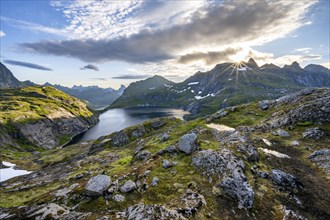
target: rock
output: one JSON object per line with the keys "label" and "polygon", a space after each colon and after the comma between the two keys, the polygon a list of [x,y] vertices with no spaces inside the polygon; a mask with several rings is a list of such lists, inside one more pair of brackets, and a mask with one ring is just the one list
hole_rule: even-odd
{"label": "rock", "polygon": [[90,196],[99,196],[103,194],[103,192],[107,190],[111,183],[111,180],[109,176],[103,175],[99,175],[95,176],[90,179],[85,187],[85,193]]}
{"label": "rock", "polygon": [[282,206],[283,214],[283,220],[308,220],[308,219],[295,212],[292,210],[288,209],[284,206],[283,208]]}
{"label": "rock", "polygon": [[132,220],[152,220],[157,219],[161,220],[164,219],[187,220],[184,216],[180,214],[175,210],[168,209],[161,205],[153,205],[137,204],[132,206],[131,206],[126,209],[123,214],[123,219]]}
{"label": "rock", "polygon": [[129,139],[127,133],[125,131],[122,131],[115,133],[111,140],[112,146],[117,147],[123,146],[129,143]]}
{"label": "rock", "polygon": [[176,147],[172,145],[168,147],[164,150],[168,153],[176,153],[177,151]]}
{"label": "rock", "polygon": [[244,163],[238,158],[232,154],[230,150],[226,149],[225,149],[220,152],[215,151],[208,149],[210,150],[204,150],[199,152],[195,155],[193,156],[192,160],[192,164],[197,168],[202,171],[204,175],[210,175],[217,174],[221,175],[223,173],[227,170],[233,171],[236,167],[244,168]]}
{"label": "rock", "polygon": [[290,134],[288,132],[281,129],[278,129],[276,133],[277,133],[278,136],[283,137],[290,137]]}
{"label": "rock", "polygon": [[179,150],[180,150],[186,153],[186,154],[190,154],[197,150],[197,135],[194,133],[190,133],[185,135],[180,138],[178,146],[179,146]]}
{"label": "rock", "polygon": [[311,128],[307,129],[304,133],[303,131],[303,138],[314,139],[319,139],[323,137],[324,135],[325,137],[325,132],[320,129],[321,128],[316,127],[315,128]]}
{"label": "rock", "polygon": [[108,189],[108,193],[112,194],[117,192],[119,188],[119,183],[117,179],[116,181],[112,182],[109,188]]}
{"label": "rock", "polygon": [[123,195],[117,194],[113,196],[113,200],[116,202],[122,202],[126,199],[125,198]]}
{"label": "rock", "polygon": [[166,124],[162,121],[160,120],[157,121],[153,122],[151,125],[152,128],[156,130],[163,126],[164,125]]}
{"label": "rock", "polygon": [[268,100],[262,100],[264,101],[260,101],[259,104],[259,108],[262,110],[267,110],[270,106],[270,101]]}
{"label": "rock", "polygon": [[158,185],[159,179],[157,177],[153,177],[152,181],[151,186],[155,186]]}
{"label": "rock", "polygon": [[262,139],[263,142],[268,146],[272,146],[272,143],[267,139]]}
{"label": "rock", "polygon": [[291,142],[292,147],[293,146],[299,146],[300,145],[299,141],[295,141],[297,140]]}
{"label": "rock", "polygon": [[131,180],[129,180],[125,182],[124,185],[123,185],[118,189],[123,193],[127,193],[132,191],[136,189],[136,184]]}
{"label": "rock", "polygon": [[174,166],[178,163],[176,162],[169,161],[167,160],[163,160],[162,164],[163,168],[164,168],[166,169]]}
{"label": "rock", "polygon": [[328,149],[323,149],[314,152],[310,155],[309,156],[308,158],[315,163],[320,167],[324,169],[326,173],[330,175],[330,150]]}
{"label": "rock", "polygon": [[234,198],[238,199],[239,203],[238,204],[238,208],[251,208],[253,207],[254,197],[254,192],[252,188],[248,182],[247,179],[241,169],[235,169],[231,176],[225,178],[220,184],[220,185],[223,189],[225,193]]}
{"label": "rock", "polygon": [[143,150],[139,152],[134,156],[135,159],[144,161],[148,159],[151,155],[151,154],[150,152],[146,150]]}
{"label": "rock", "polygon": [[133,130],[131,134],[131,135],[133,138],[137,138],[142,137],[145,133],[146,135],[146,131],[144,127],[145,126],[139,126],[139,127]]}
{"label": "rock", "polygon": [[168,133],[164,133],[160,138],[160,142],[164,142],[168,140],[169,138],[170,137]]}
{"label": "rock", "polygon": [[239,152],[241,152],[245,155],[246,159],[252,162],[254,161],[258,161],[259,159],[258,153],[256,148],[250,144],[246,145],[247,144],[239,144],[237,147]]}
{"label": "rock", "polygon": [[57,191],[55,195],[55,197],[67,197],[67,194],[71,193],[75,188],[79,186],[79,185],[80,184],[76,183],[74,184],[69,187],[64,188]]}
{"label": "rock", "polygon": [[188,217],[192,216],[199,210],[204,206],[207,204],[205,199],[204,196],[192,191],[189,188],[183,196],[181,196],[181,201],[183,204],[183,208],[179,208],[178,211],[178,212],[182,214],[186,217]]}
{"label": "rock", "polygon": [[292,175],[286,173],[280,170],[274,169],[273,169],[270,174],[270,177],[274,183],[280,187],[282,189],[287,190],[302,189],[303,187],[303,183],[300,182],[297,178]]}
{"label": "rock", "polygon": [[42,208],[30,215],[32,217],[36,217],[35,219],[39,220],[54,219],[62,219],[64,215],[69,213],[69,210],[66,209],[56,204],[52,203],[49,204]]}
{"label": "rock", "polygon": [[82,179],[84,176],[84,174],[82,173],[78,174],[75,176],[75,179]]}

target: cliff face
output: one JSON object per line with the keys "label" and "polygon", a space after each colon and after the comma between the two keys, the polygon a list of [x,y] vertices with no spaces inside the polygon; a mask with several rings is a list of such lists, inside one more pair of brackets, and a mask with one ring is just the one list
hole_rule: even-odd
{"label": "cliff face", "polygon": [[24,148],[37,147],[48,149],[60,146],[70,141],[72,137],[86,130],[97,123],[97,117],[88,109],[86,104],[79,100],[51,87],[27,87],[19,89],[2,89],[0,97],[0,142],[3,147],[7,147],[14,146],[24,151]]}

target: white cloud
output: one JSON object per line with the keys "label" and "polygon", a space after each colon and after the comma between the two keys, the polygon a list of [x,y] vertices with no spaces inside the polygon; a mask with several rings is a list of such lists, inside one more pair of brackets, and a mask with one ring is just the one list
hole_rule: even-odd
{"label": "white cloud", "polygon": [[6,34],[2,31],[0,31],[0,38],[5,36]]}
{"label": "white cloud", "polygon": [[305,48],[298,48],[293,51],[294,52],[300,52],[305,53],[309,53],[312,48],[307,47]]}
{"label": "white cloud", "polygon": [[329,69],[330,69],[330,62],[327,62],[319,64],[321,65]]}

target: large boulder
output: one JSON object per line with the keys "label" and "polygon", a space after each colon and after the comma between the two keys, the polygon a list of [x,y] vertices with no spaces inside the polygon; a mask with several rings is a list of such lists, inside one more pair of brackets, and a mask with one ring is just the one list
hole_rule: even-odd
{"label": "large boulder", "polygon": [[241,169],[235,169],[233,173],[228,177],[224,178],[220,184],[226,194],[238,200],[238,208],[252,208],[254,200],[254,192],[252,188],[248,182],[246,177],[242,171]]}
{"label": "large boulder", "polygon": [[285,190],[303,189],[303,184],[299,179],[294,176],[290,174],[288,174],[282,171],[277,169],[273,169],[270,176],[273,182],[282,189]]}
{"label": "large boulder", "polygon": [[197,135],[194,133],[189,133],[191,134],[186,134],[180,138],[178,145],[180,150],[186,153],[186,154],[190,154],[197,150]]}
{"label": "large boulder", "polygon": [[127,193],[133,191],[135,188],[136,190],[136,184],[131,180],[129,180],[125,182],[119,189],[122,193]]}
{"label": "large boulder", "polygon": [[98,196],[102,195],[104,191],[106,191],[111,184],[111,180],[109,176],[105,175],[99,175],[92,177],[88,182],[85,187],[85,193],[90,196]]}
{"label": "large boulder", "polygon": [[121,131],[119,132],[114,134],[114,135],[111,140],[111,142],[112,146],[117,147],[123,146],[129,143],[129,138],[126,132],[125,131]]}
{"label": "large boulder", "polygon": [[321,128],[316,127],[314,128],[310,128],[303,132],[303,138],[314,139],[319,139],[323,137],[324,135],[325,137],[325,132],[320,129]]}
{"label": "large boulder", "polygon": [[313,152],[309,157],[308,157],[311,161],[315,163],[320,167],[324,169],[326,173],[330,175],[330,150],[328,149],[324,149]]}

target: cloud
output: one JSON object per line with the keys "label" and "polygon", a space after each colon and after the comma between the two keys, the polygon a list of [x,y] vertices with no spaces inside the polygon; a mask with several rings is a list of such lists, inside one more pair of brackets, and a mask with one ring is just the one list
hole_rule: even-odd
{"label": "cloud", "polygon": [[127,74],[128,75],[123,75],[112,77],[112,79],[144,79],[149,77],[152,75],[145,75],[147,74],[141,75]]}
{"label": "cloud", "polygon": [[107,81],[109,79],[105,78],[92,78],[92,79],[100,81]]}
{"label": "cloud", "polygon": [[[173,59],[194,53],[204,53],[204,51],[221,51],[226,47],[231,47],[236,48],[242,46],[249,46],[258,45],[286,36],[304,24],[303,17],[310,6],[311,6],[317,1],[309,1],[226,1],[222,2],[214,1],[204,5],[197,11],[192,10],[190,13],[185,14],[186,18],[181,21],[175,16],[175,25],[163,25],[162,28],[152,28],[157,26],[157,22],[142,26],[142,29],[135,30],[126,35],[116,35],[116,37],[107,37],[99,39],[81,39],[58,41],[46,41],[20,44],[20,48],[26,51],[37,53],[71,57],[79,59],[87,62],[103,62],[117,60],[133,63],[141,63],[158,62]],[[134,21],[126,17],[130,14],[123,11],[123,22],[132,21],[134,26]],[[207,54],[200,54],[206,59]],[[87,5],[84,0],[81,4]],[[97,13],[94,10],[93,15]],[[116,31],[120,32],[121,28]],[[125,32],[125,28],[121,31]],[[110,28],[104,31],[109,31]]]}
{"label": "cloud", "polygon": [[307,47],[305,48],[298,48],[293,51],[294,52],[300,52],[305,53],[309,53],[312,48]]}
{"label": "cloud", "polygon": [[319,64],[321,65],[329,69],[330,69],[330,62],[327,62]]}
{"label": "cloud", "polygon": [[99,71],[99,68],[96,66],[92,64],[89,64],[85,66],[79,69],[82,70],[86,70],[91,69],[89,70]]}
{"label": "cloud", "polygon": [[0,38],[5,36],[6,34],[2,31],[0,31]]}
{"label": "cloud", "polygon": [[48,71],[52,71],[52,69],[36,64],[25,62],[13,60],[4,60],[5,63],[12,65],[20,66],[33,69]]}
{"label": "cloud", "polygon": [[217,63],[226,61],[230,60],[230,56],[233,55],[237,54],[238,52],[242,50],[242,48],[228,48],[224,50],[216,52],[217,51],[203,53],[201,52],[194,53],[181,56],[178,60],[179,63],[185,64],[194,62],[198,61],[202,61],[207,65],[212,65]]}

